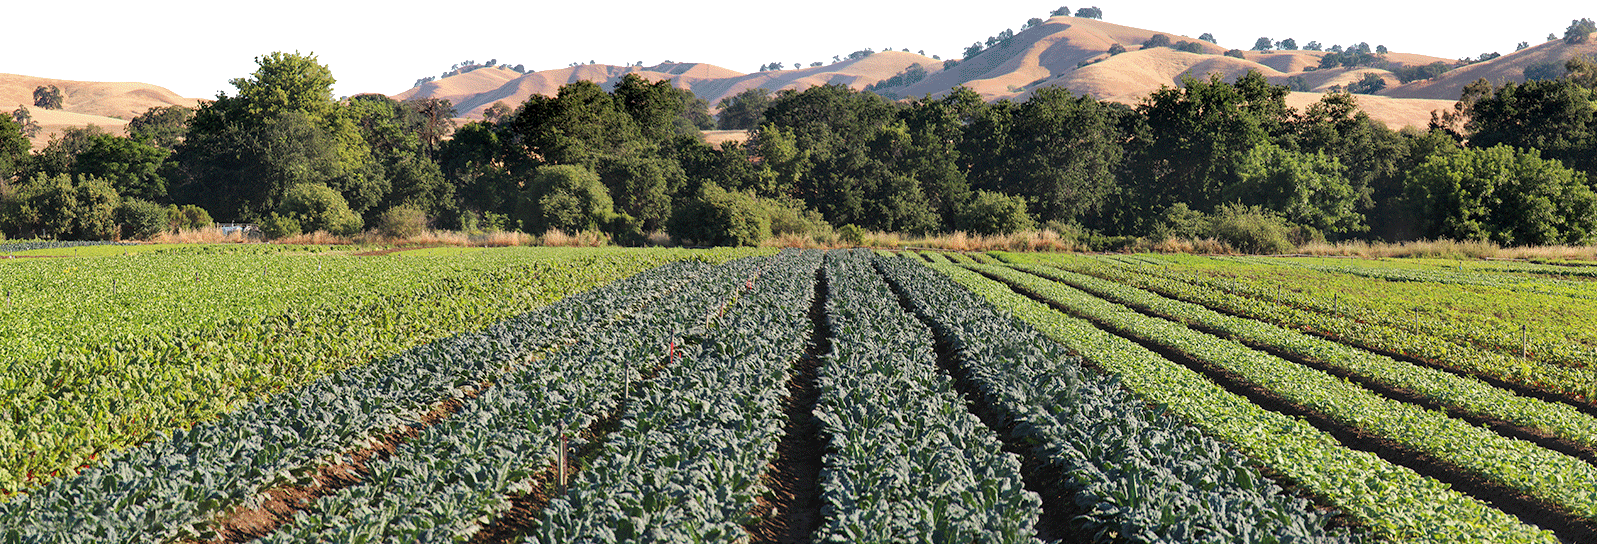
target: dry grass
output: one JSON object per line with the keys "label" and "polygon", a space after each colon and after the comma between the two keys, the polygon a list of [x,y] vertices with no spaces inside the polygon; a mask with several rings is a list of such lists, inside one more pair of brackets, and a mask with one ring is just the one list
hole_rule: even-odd
{"label": "dry grass", "polygon": [[1375,243],[1363,241],[1349,241],[1334,243],[1312,243],[1299,247],[1298,253],[1312,255],[1344,256],[1368,258],[1387,258],[1400,257],[1458,259],[1585,260],[1597,260],[1597,246],[1568,246],[1564,245],[1540,246],[1502,247],[1494,243],[1482,241],[1423,240],[1395,243]]}
{"label": "dry grass", "polygon": [[214,227],[196,229],[185,229],[175,232],[164,232],[149,240],[154,243],[185,244],[189,243],[200,244],[239,243],[253,241],[245,238],[241,232],[225,233],[220,228]]}
{"label": "dry grass", "polygon": [[[911,247],[958,251],[1031,251],[1035,252],[1066,251],[1082,251],[1086,249],[1075,242],[1064,238],[1052,230],[1038,230],[1005,235],[972,235],[959,230],[949,234],[919,237],[903,240],[897,234],[872,232],[866,236],[867,245],[874,247]],[[870,244],[874,242],[889,242],[885,244]]]}
{"label": "dry grass", "polygon": [[598,247],[609,245],[611,240],[609,235],[596,231],[584,231],[574,234],[568,234],[558,229],[550,229],[540,239],[541,245],[551,247]]}

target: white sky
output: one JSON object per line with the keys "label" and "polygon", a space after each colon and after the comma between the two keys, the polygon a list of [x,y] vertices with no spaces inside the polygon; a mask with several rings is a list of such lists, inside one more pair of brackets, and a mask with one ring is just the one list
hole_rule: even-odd
{"label": "white sky", "polygon": [[[604,64],[702,62],[748,73],[769,62],[806,64],[861,49],[907,48],[949,58],[960,56],[965,46],[1047,14],[1064,3],[1073,10],[1091,5],[1065,1],[883,2],[822,0],[779,2],[720,0],[543,2],[534,0],[417,3],[290,0],[251,2],[180,0],[11,1],[0,13],[0,72],[67,80],[144,82],[166,87],[188,98],[212,98],[218,91],[234,92],[227,80],[251,74],[255,57],[275,51],[314,53],[338,78],[335,94],[343,96],[366,92],[399,94],[419,78],[442,73],[457,61],[490,59],[539,71],[594,60]],[[1491,52],[1511,53],[1518,42],[1542,43],[1550,32],[1560,36],[1573,18],[1597,17],[1597,3],[1569,1],[1369,1],[1091,0],[1104,11],[1104,21],[1175,34],[1213,33],[1223,46],[1248,50],[1259,36],[1346,45],[1363,41],[1401,51],[1456,58]]]}

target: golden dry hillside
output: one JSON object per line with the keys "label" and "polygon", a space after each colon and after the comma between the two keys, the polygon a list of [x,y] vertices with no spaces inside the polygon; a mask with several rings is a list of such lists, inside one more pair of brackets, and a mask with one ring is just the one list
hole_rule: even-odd
{"label": "golden dry hillside", "polygon": [[[54,135],[69,127],[98,126],[114,133],[123,131],[128,121],[151,108],[178,105],[193,107],[199,103],[199,99],[183,98],[165,88],[145,83],[72,81],[10,74],[0,74],[0,111],[9,112],[24,106],[43,130],[33,141],[35,149],[42,146]],[[33,107],[33,92],[37,87],[54,85],[61,90],[63,97],[62,110],[53,110]]]}
{"label": "golden dry hillside", "polygon": [[1461,89],[1472,82],[1483,79],[1495,85],[1507,82],[1523,82],[1525,69],[1533,64],[1547,62],[1561,63],[1572,57],[1584,55],[1597,55],[1597,41],[1589,41],[1583,44],[1570,45],[1561,40],[1553,40],[1488,61],[1461,67],[1433,79],[1413,82],[1406,85],[1386,89],[1381,95],[1396,98],[1423,98],[1457,100]]}

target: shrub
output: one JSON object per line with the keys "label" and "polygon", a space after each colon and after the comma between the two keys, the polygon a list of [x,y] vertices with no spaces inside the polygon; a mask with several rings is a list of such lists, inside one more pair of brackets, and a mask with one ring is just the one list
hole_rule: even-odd
{"label": "shrub", "polygon": [[1277,254],[1290,252],[1297,246],[1291,241],[1294,229],[1280,216],[1256,206],[1251,207],[1233,203],[1222,205],[1209,219],[1206,233],[1240,251],[1257,254]]}
{"label": "shrub", "polygon": [[992,191],[980,190],[962,209],[959,214],[960,229],[974,234],[989,235],[1005,235],[1035,228],[1035,223],[1026,211],[1026,203],[1023,198]]}
{"label": "shrub", "polygon": [[172,231],[202,229],[212,226],[215,222],[207,211],[195,205],[187,205],[179,206],[174,204],[167,207],[165,211],[167,224],[167,229]]}
{"label": "shrub", "polygon": [[857,225],[851,223],[843,226],[837,229],[838,240],[849,246],[859,246],[864,244],[864,231]]}
{"label": "shrub", "polygon": [[421,209],[410,205],[399,205],[384,211],[377,219],[376,230],[384,236],[401,239],[414,237],[423,233],[427,229],[428,218]]}
{"label": "shrub", "polygon": [[674,210],[666,228],[676,243],[718,246],[755,246],[771,236],[770,218],[752,194],[734,191],[727,191],[712,183],[706,183],[701,189],[700,195]]}
{"label": "shrub", "polygon": [[585,167],[573,165],[551,165],[539,167],[518,201],[517,211],[523,231],[536,234],[555,229],[571,233],[599,230],[613,214],[613,201],[597,173]]}
{"label": "shrub", "polygon": [[284,216],[273,212],[261,225],[261,232],[269,239],[281,239],[300,235],[303,231],[301,225],[297,220],[290,216]]}
{"label": "shrub", "polygon": [[345,236],[356,234],[362,229],[363,220],[351,210],[343,196],[326,185],[305,183],[288,188],[278,213],[297,222],[305,232],[325,231],[336,235]]}
{"label": "shrub", "polygon": [[165,209],[153,202],[132,198],[127,198],[115,209],[115,221],[120,226],[122,239],[149,239],[163,232],[167,227],[167,214]]}

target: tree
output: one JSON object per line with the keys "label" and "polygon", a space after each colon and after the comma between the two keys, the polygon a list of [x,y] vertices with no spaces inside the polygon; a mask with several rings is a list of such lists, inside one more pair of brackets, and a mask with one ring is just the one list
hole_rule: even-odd
{"label": "tree", "polygon": [[195,113],[195,109],[177,105],[161,107],[152,107],[130,121],[127,126],[128,135],[135,138],[142,137],[147,138],[151,144],[168,149],[176,148],[183,140],[188,130],[188,125]]}
{"label": "tree", "polygon": [[687,184],[686,175],[680,164],[669,159],[633,155],[608,158],[600,162],[596,169],[600,179],[611,196],[615,209],[641,222],[641,229],[650,232],[662,229],[670,216],[672,208],[672,196],[682,191]]}
{"label": "tree", "polygon": [[31,138],[35,137],[41,132],[42,128],[32,117],[31,113],[26,107],[20,106],[10,114],[11,119],[17,126],[25,138]]}
{"label": "tree", "polygon": [[1109,55],[1114,56],[1126,52],[1127,50],[1122,44],[1116,43],[1111,45],[1107,51]]}
{"label": "tree", "polygon": [[61,90],[55,85],[39,86],[33,92],[34,106],[49,110],[60,110],[63,106],[63,96]]}
{"label": "tree", "polygon": [[79,152],[71,168],[72,173],[80,177],[93,177],[105,180],[123,197],[149,201],[165,201],[167,197],[167,182],[161,170],[172,151],[152,145],[146,138],[135,139],[104,134],[91,136],[88,146]]}
{"label": "tree", "polygon": [[1162,34],[1154,34],[1142,44],[1144,49],[1147,49],[1159,47],[1167,47],[1172,44],[1169,36]]}
{"label": "tree", "polygon": [[769,215],[762,209],[754,196],[743,192],[725,190],[713,184],[704,184],[697,197],[690,200],[673,212],[667,227],[672,238],[679,244],[695,244],[713,246],[755,246],[771,236]]}
{"label": "tree", "polygon": [[114,214],[114,219],[119,228],[119,234],[121,239],[148,239],[166,230],[167,224],[167,217],[166,210],[158,204],[134,198],[128,198],[116,207]]}
{"label": "tree", "polygon": [[1257,205],[1280,214],[1288,220],[1297,224],[1311,226],[1324,232],[1343,233],[1364,229],[1364,216],[1355,210],[1363,195],[1344,177],[1345,167],[1334,158],[1317,152],[1309,154],[1287,150],[1266,142],[1249,151],[1238,166],[1238,182],[1226,189],[1225,199],[1249,205]]}
{"label": "tree", "polygon": [[1213,34],[1208,32],[1205,32],[1200,35],[1198,39],[1204,41],[1217,44],[1217,41]]}
{"label": "tree", "polygon": [[1472,149],[1432,157],[1409,175],[1410,199],[1423,223],[1423,235],[1468,240],[1487,240],[1506,245],[1588,244],[1597,232],[1597,197],[1584,174],[1565,168],[1558,161],[1542,159],[1536,150],[1521,151],[1499,144],[1490,148]]}
{"label": "tree", "polygon": [[389,189],[386,179],[372,166],[377,163],[354,121],[332,98],[333,74],[313,56],[277,52],[256,58],[258,68],[250,77],[232,79],[237,95],[218,94],[217,100],[203,103],[190,122],[189,134],[176,150],[179,178],[173,192],[176,201],[198,204],[231,221],[260,221],[277,208],[288,188],[303,183],[325,185],[339,191],[351,209],[360,214],[381,202]]}
{"label": "tree", "polygon": [[559,230],[569,233],[599,230],[613,214],[613,201],[598,175],[584,166],[572,165],[547,165],[538,168],[522,193],[518,211],[522,229],[527,233],[541,234],[551,230]]}
{"label": "tree", "polygon": [[497,101],[483,111],[483,120],[491,124],[499,124],[508,120],[512,113],[511,108],[502,101]]}
{"label": "tree", "polygon": [[1378,45],[1376,48],[1376,53],[1382,55],[1386,55],[1389,51],[1387,47],[1383,45]]}
{"label": "tree", "polygon": [[1205,48],[1199,43],[1195,42],[1189,42],[1184,40],[1175,44],[1174,47],[1177,50],[1197,54],[1202,54],[1205,52]]}
{"label": "tree", "polygon": [[1324,47],[1317,41],[1309,41],[1303,48],[1304,50],[1313,51],[1321,51]]}
{"label": "tree", "polygon": [[1276,48],[1282,50],[1297,50],[1298,46],[1294,38],[1288,38],[1279,42]]}
{"label": "tree", "polygon": [[24,126],[15,121],[12,116],[6,116],[0,115],[0,188],[26,169],[32,144],[27,138],[24,132]]}
{"label": "tree", "polygon": [[440,142],[451,134],[455,128],[455,122],[456,112],[450,100],[437,98],[422,98],[408,101],[412,109],[419,114],[421,121],[419,128],[416,132],[421,142],[423,151],[430,156],[435,154]]}
{"label": "tree", "polygon": [[58,134],[52,135],[45,147],[29,159],[30,172],[32,177],[44,177],[71,173],[79,155],[91,145],[96,137],[107,134],[104,130],[94,125],[83,127],[69,127]]}
{"label": "tree", "polygon": [[1036,224],[1027,212],[1026,201],[1022,198],[992,191],[978,190],[970,201],[964,205],[960,216],[959,229],[970,233],[982,235],[1004,235],[1034,229]]}
{"label": "tree", "polygon": [[1540,62],[1527,65],[1523,70],[1523,76],[1526,82],[1541,80],[1554,80],[1563,76],[1565,72],[1563,64],[1555,61]]}
{"label": "tree", "polygon": [[974,42],[973,44],[965,49],[963,53],[963,58],[967,60],[973,58],[978,55],[983,51],[985,46],[980,42]]}
{"label": "tree", "polygon": [[[1576,80],[1580,78],[1574,73],[1569,77],[1552,80],[1534,80],[1519,84],[1509,82],[1498,88],[1482,81],[1466,87],[1454,109],[1469,121],[1463,127],[1471,146],[1485,148],[1502,144],[1520,149],[1537,149],[1544,158],[1557,160],[1590,176],[1597,174],[1597,108],[1592,107],[1592,89]],[[1581,68],[1579,61],[1573,60],[1565,68]]]}
{"label": "tree", "polygon": [[1245,54],[1242,50],[1236,49],[1230,49],[1224,53],[1224,56],[1236,58],[1241,59],[1246,59]]}
{"label": "tree", "polygon": [[1095,6],[1088,8],[1082,8],[1077,10],[1075,17],[1101,20],[1103,17],[1102,10]]}
{"label": "tree", "polygon": [[1349,92],[1360,94],[1375,94],[1384,89],[1386,85],[1385,79],[1379,74],[1372,72],[1366,72],[1359,81],[1353,83],[1348,86]]}
{"label": "tree", "polygon": [[327,186],[313,183],[302,183],[290,187],[285,193],[281,204],[274,215],[294,220],[305,232],[325,231],[337,235],[352,235],[360,231],[363,224],[361,218],[352,211],[339,192]]}
{"label": "tree", "polygon": [[1584,43],[1589,40],[1590,35],[1597,31],[1597,23],[1587,17],[1579,20],[1573,20],[1567,29],[1564,38],[1566,44],[1574,45]]}
{"label": "tree", "polygon": [[51,237],[64,240],[108,240],[116,234],[114,212],[120,200],[108,183],[94,178],[76,179],[66,173],[37,178],[19,187],[0,214],[11,234],[32,237]]}
{"label": "tree", "polygon": [[1287,82],[1287,86],[1291,91],[1298,92],[1309,92],[1311,88],[1305,79],[1300,75],[1293,75],[1288,77]]}
{"label": "tree", "polygon": [[1260,37],[1256,42],[1252,48],[1252,50],[1259,51],[1268,51],[1272,49],[1273,45],[1273,41],[1266,37]]}
{"label": "tree", "polygon": [[[1033,18],[1029,19],[1021,29],[1024,30],[1041,25],[1044,22],[1042,18]],[[924,55],[924,52],[921,53]]]}
{"label": "tree", "polygon": [[1072,13],[1069,8],[1064,6],[1061,6],[1050,13],[1051,17],[1064,16],[1068,16]]}

